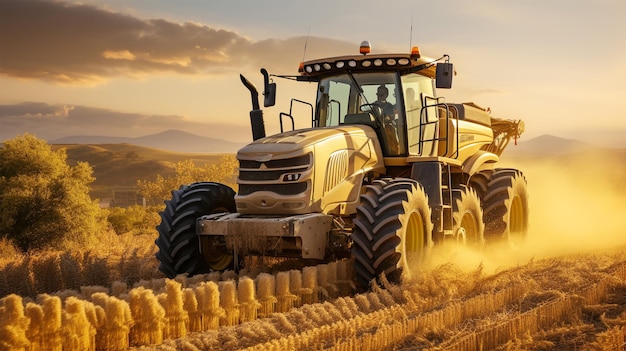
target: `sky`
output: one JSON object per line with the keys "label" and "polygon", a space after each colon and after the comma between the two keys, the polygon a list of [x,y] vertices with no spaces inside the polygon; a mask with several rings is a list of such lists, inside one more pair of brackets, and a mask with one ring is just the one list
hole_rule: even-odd
{"label": "sky", "polygon": [[[142,136],[174,128],[213,138],[244,142],[252,140],[249,124],[250,96],[238,77],[241,73],[262,89],[261,66],[276,74],[296,74],[299,61],[323,57],[357,53],[360,42],[367,39],[372,45],[372,53],[409,52],[411,45],[418,45],[423,55],[436,58],[448,53],[457,73],[451,90],[438,91],[449,102],[471,102],[490,108],[494,117],[525,120],[526,130],[522,140],[547,134],[601,145],[626,148],[626,0],[494,0],[390,1],[273,0],[259,1],[153,0],[69,1],[0,0],[0,141],[28,132],[46,140],[72,135]],[[278,113],[288,111],[291,98],[314,102],[314,85],[278,79],[277,105],[264,111],[268,134],[278,132]],[[297,126],[306,127],[310,118],[296,109]]]}

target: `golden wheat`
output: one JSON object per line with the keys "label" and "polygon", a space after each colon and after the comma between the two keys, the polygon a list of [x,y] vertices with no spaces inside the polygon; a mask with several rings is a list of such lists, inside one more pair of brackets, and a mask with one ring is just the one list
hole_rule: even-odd
{"label": "golden wheat", "polygon": [[225,326],[232,326],[238,324],[240,312],[237,297],[236,285],[234,280],[229,280],[225,281],[221,281],[219,285],[220,289],[219,294],[220,306],[224,309],[225,313],[224,317],[220,319],[220,325]]}
{"label": "golden wheat", "polygon": [[62,326],[63,350],[67,350],[86,351],[95,350],[95,332],[92,332],[93,327],[89,322],[85,309],[85,304],[89,303],[74,297],[68,297],[65,302],[65,306],[62,317]]}
{"label": "golden wheat", "polygon": [[212,281],[208,281],[200,284],[196,289],[198,304],[198,309],[201,321],[201,330],[217,329],[219,327],[221,319],[226,317],[226,310],[220,306],[220,293],[218,284]]}
{"label": "golden wheat", "polygon": [[46,346],[49,350],[60,351],[62,350],[62,338],[61,334],[62,318],[62,303],[60,298],[46,294],[42,294],[37,297],[38,302],[43,306],[44,318],[45,322],[43,330],[43,339],[45,340]]}
{"label": "golden wheat", "polygon": [[111,295],[119,297],[120,296],[128,293],[128,286],[125,282],[119,281],[113,281],[111,285]]}
{"label": "golden wheat", "polygon": [[163,336],[164,339],[177,338],[183,337],[187,335],[187,325],[189,321],[189,314],[184,308],[182,284],[175,280],[168,279],[166,282],[165,292],[158,296],[158,301],[165,310],[165,326]]}
{"label": "golden wheat", "polygon": [[[331,298],[333,285],[345,278],[346,270],[339,263],[306,268],[302,272],[294,270],[273,275],[261,273],[254,279],[246,276],[218,283],[186,278],[145,280],[127,293],[126,283],[118,282],[118,296],[108,296],[109,288],[85,285],[79,293],[74,290],[62,290],[53,295],[43,294],[37,297],[37,303],[22,300],[19,296],[1,299],[0,332],[10,336],[0,339],[0,345],[6,346],[15,335],[21,335],[31,350],[49,349],[122,350],[132,346],[164,344],[162,349],[285,349],[290,348],[340,350],[392,348],[419,343],[420,347],[447,350],[470,350],[478,344],[494,349],[526,335],[530,339],[542,329],[550,330],[556,322],[580,321],[582,312],[601,315],[608,307],[605,301],[613,296],[610,292],[623,285],[626,265],[618,266],[614,274],[589,272],[598,269],[597,265],[576,263],[577,269],[568,273],[577,277],[564,277],[568,272],[556,270],[564,290],[553,290],[554,283],[538,275],[547,273],[544,268],[512,271],[509,279],[502,273],[476,283],[470,281],[477,275],[475,271],[464,275],[452,267],[434,269],[432,277],[423,276],[401,286],[390,284],[381,276],[380,285],[372,284],[372,291],[352,297]],[[588,345],[587,350],[612,344],[624,334],[612,326],[623,327],[622,317],[611,319],[604,317],[600,320],[607,326],[607,332]],[[293,297],[307,289],[322,302],[289,309],[277,315],[282,297]],[[3,327],[16,316],[27,322],[25,327]],[[199,341],[182,339],[192,330],[206,333]],[[262,306],[261,300],[266,302],[265,319],[256,319]],[[554,334],[573,332],[576,327],[570,327]],[[575,283],[585,279],[588,284],[575,288]],[[229,327],[207,333],[207,329],[217,329],[220,325]],[[18,342],[11,349],[25,349]],[[542,341],[540,337],[534,342],[537,346]],[[329,294],[320,293],[323,287]]]}
{"label": "golden wheat", "polygon": [[256,298],[254,282],[251,278],[243,276],[239,279],[238,284],[238,298],[240,309],[240,322],[242,323],[253,320],[257,319],[258,310],[262,306]]}
{"label": "golden wheat", "polygon": [[129,303],[116,297],[110,296],[103,292],[95,292],[90,298],[96,306],[95,310],[96,314],[96,324],[97,328],[96,341],[97,348],[101,350],[123,350],[129,347],[129,337],[131,327],[134,323]]}
{"label": "golden wheat", "polygon": [[298,298],[297,296],[291,293],[291,274],[288,270],[287,272],[279,272],[276,276],[276,293],[275,293],[277,301],[276,308],[276,312],[282,313],[288,311],[293,308]]}
{"label": "golden wheat", "polygon": [[24,315],[24,307],[20,296],[13,294],[0,300],[0,348],[8,350],[26,350],[30,343],[27,337],[27,330],[30,322],[29,318]]}
{"label": "golden wheat", "polygon": [[30,256],[19,255],[14,262],[13,260],[2,267],[2,271],[0,273],[0,284],[0,297],[12,294],[23,296],[35,296],[34,291],[34,287],[32,281],[32,277],[30,269]]}
{"label": "golden wheat", "polygon": [[154,254],[157,248],[153,243],[153,239],[146,240],[147,235],[113,235],[98,245],[91,247],[69,247],[67,251],[61,252],[50,251],[32,252],[26,255],[18,254],[3,258],[0,264],[0,297],[13,293],[26,297],[35,297],[41,293],[52,293],[65,289],[78,290],[81,286],[90,285],[110,286],[113,280],[121,280],[130,285],[141,279],[150,279],[164,277],[154,262]]}
{"label": "golden wheat", "polygon": [[26,332],[26,336],[30,343],[30,351],[44,351],[47,347],[46,341],[44,338],[44,325],[45,321],[43,308],[38,304],[31,302],[27,302],[24,311],[25,317],[29,318],[30,323]]}
{"label": "golden wheat", "polygon": [[260,305],[259,312],[259,317],[264,317],[268,316],[275,311],[275,307],[277,302],[275,295],[275,284],[276,286],[275,276],[267,273],[262,273],[257,276],[257,294]]}
{"label": "golden wheat", "polygon": [[318,302],[320,300],[319,293],[320,295],[320,290],[318,286],[318,280],[317,276],[318,274],[317,267],[313,266],[309,267],[305,267],[302,271],[302,288],[299,293],[301,302],[304,304],[309,304]]}
{"label": "golden wheat", "polygon": [[31,261],[31,270],[34,277],[36,277],[33,281],[35,294],[46,293],[51,293],[65,289],[63,278],[61,271],[60,258],[58,254],[40,254],[33,257]]}
{"label": "golden wheat", "polygon": [[137,345],[160,344],[163,340],[163,330],[165,326],[165,319],[166,315],[165,310],[159,303],[157,298],[152,290],[141,287],[133,288],[129,293],[129,303],[132,316],[135,322],[132,327],[130,333],[131,345]]}

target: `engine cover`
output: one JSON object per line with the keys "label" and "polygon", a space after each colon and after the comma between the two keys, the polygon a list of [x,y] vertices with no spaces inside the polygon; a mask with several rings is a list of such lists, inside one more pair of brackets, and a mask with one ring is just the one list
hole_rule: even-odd
{"label": "engine cover", "polygon": [[375,132],[371,127],[359,125],[343,125],[338,127],[318,128],[291,131],[259,139],[239,150],[237,156],[240,165],[238,179],[239,191],[235,198],[238,212],[242,214],[275,215],[287,215],[311,213],[340,214],[349,214],[354,212],[359,200],[360,189],[364,176],[369,172],[385,173],[382,152]]}

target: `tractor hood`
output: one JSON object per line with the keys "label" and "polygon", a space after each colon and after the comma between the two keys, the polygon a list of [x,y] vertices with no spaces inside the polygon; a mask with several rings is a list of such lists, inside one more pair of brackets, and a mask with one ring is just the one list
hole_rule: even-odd
{"label": "tractor hood", "polygon": [[285,215],[309,213],[326,213],[343,214],[353,212],[358,202],[361,184],[365,175],[370,172],[384,173],[383,156],[377,136],[371,127],[359,125],[346,125],[338,127],[317,128],[297,130],[266,137],[257,140],[240,149],[237,155],[240,164],[238,180],[239,190],[236,199],[238,213],[246,214],[260,214]]}
{"label": "tractor hood", "polygon": [[315,128],[296,130],[270,136],[254,141],[238,151],[238,156],[257,154],[265,150],[269,151],[273,154],[278,153],[277,155],[292,152],[297,152],[302,149],[324,141],[329,139],[345,137],[347,135],[355,136],[368,134],[362,127],[348,126],[340,128],[335,127],[321,128]]}

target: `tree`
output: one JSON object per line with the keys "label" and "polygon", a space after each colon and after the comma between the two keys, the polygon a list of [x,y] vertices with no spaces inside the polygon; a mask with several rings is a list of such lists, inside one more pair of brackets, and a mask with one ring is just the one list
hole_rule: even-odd
{"label": "tree", "polygon": [[181,186],[200,181],[208,181],[222,183],[234,188],[236,187],[236,172],[238,164],[236,158],[232,155],[225,155],[218,163],[201,166],[196,166],[192,160],[183,161],[176,163],[176,175],[166,178],[158,174],[154,181],[142,180],[138,181],[139,192],[145,197],[148,204],[155,205],[160,204],[171,197],[171,192],[177,189]]}
{"label": "tree", "polygon": [[87,163],[81,162],[72,167],[66,163],[67,156],[64,149],[53,151],[48,144],[32,135],[26,134],[4,142],[4,147],[0,149],[0,224],[0,237],[5,237],[11,240],[23,251],[35,248],[54,247],[59,248],[67,241],[85,241],[102,231],[106,222],[96,202],[89,197],[89,185],[93,182],[92,169]]}

